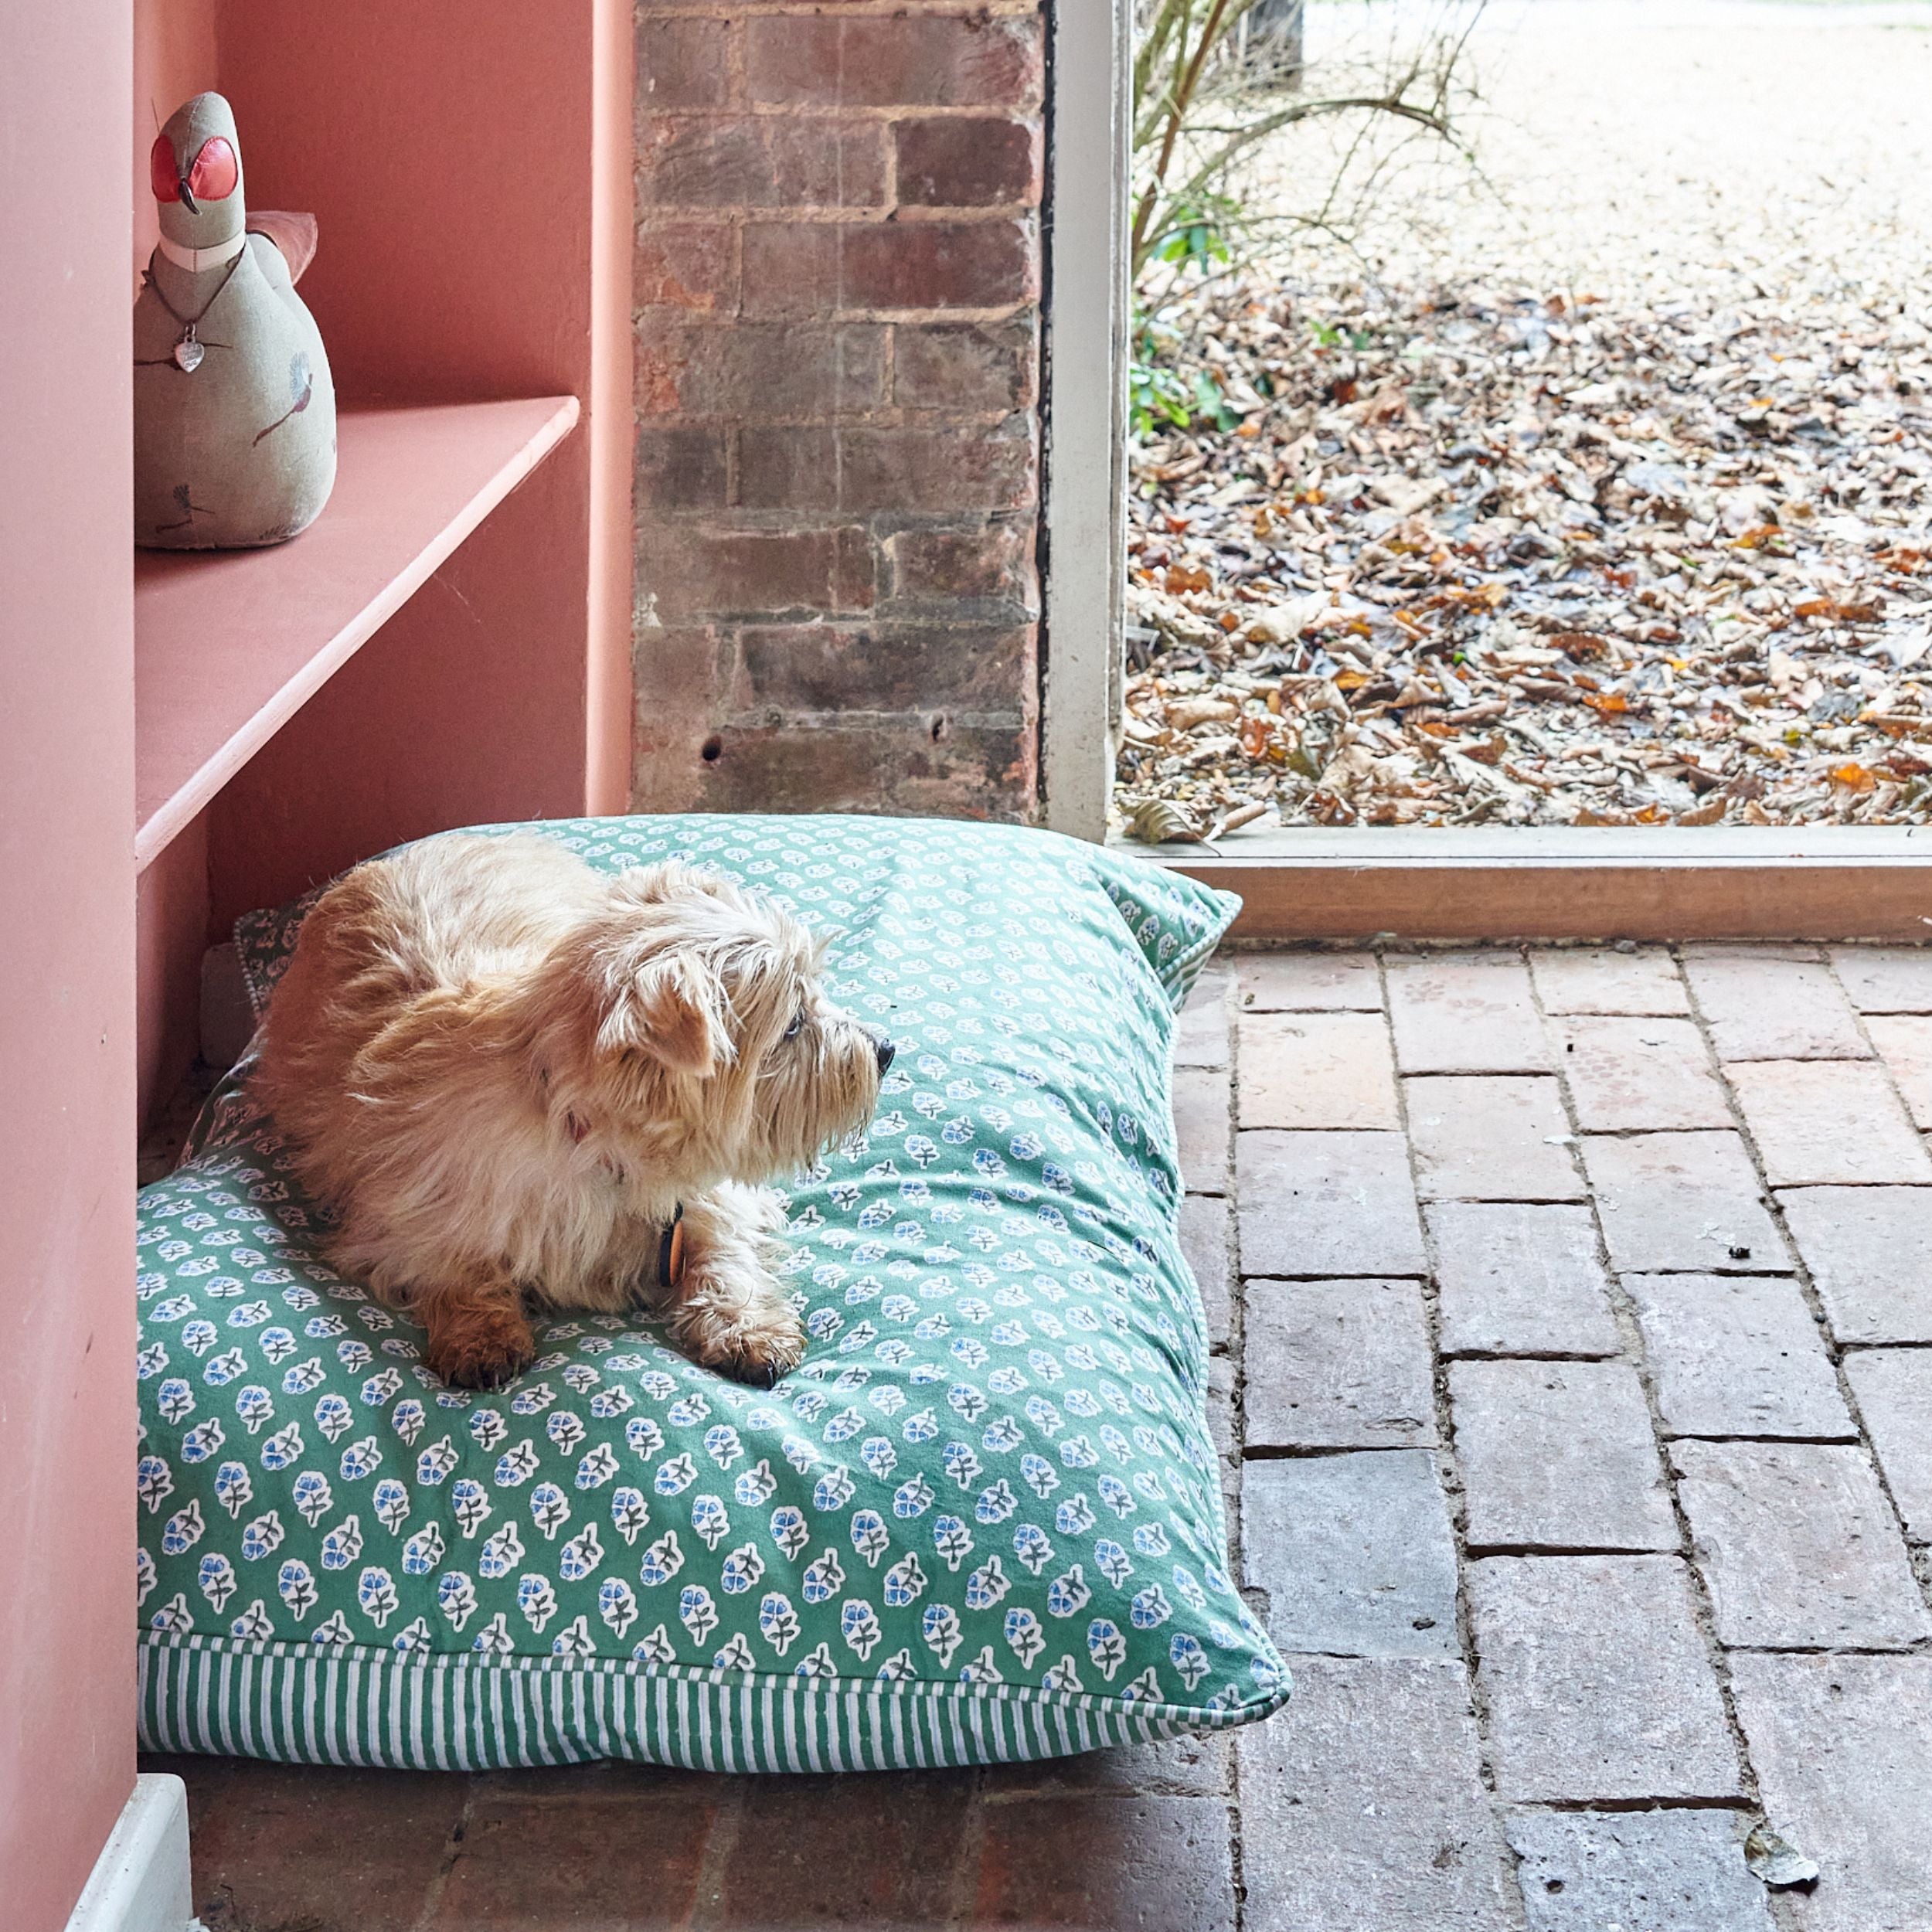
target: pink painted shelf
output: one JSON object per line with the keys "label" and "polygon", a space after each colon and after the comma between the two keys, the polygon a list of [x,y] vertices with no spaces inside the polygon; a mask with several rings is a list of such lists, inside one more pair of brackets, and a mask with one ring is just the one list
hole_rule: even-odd
{"label": "pink painted shelf", "polygon": [[338,477],[329,505],[311,529],[287,544],[259,551],[193,553],[136,553],[136,868],[149,865],[236,773],[400,607],[572,428],[580,412],[576,398],[565,396],[419,407],[345,410],[338,420]]}

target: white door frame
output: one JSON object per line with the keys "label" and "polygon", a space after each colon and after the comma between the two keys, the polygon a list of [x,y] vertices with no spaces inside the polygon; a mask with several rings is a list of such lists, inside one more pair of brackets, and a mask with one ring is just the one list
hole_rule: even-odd
{"label": "white door frame", "polygon": [[1104,838],[1113,773],[1114,725],[1121,706],[1125,557],[1126,381],[1128,317],[1128,224],[1132,0],[1051,0],[1047,76],[1047,176],[1043,293],[1043,780],[1046,823],[1052,829],[1096,842]]}

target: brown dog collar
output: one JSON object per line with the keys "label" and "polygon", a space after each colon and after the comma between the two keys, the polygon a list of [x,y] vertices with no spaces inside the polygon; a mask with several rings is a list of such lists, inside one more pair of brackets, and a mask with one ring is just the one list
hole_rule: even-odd
{"label": "brown dog collar", "polygon": [[679,1285],[683,1272],[685,1257],[685,1234],[682,1202],[675,1206],[671,1222],[662,1230],[658,1248],[657,1275],[658,1285],[667,1287]]}

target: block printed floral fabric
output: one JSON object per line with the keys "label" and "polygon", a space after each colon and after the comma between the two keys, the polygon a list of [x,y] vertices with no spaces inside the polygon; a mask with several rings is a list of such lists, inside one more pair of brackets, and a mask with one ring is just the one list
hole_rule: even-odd
{"label": "block printed floral fabric", "polygon": [[[646,1316],[567,1315],[542,1325],[533,1367],[495,1394],[451,1391],[420,1365],[420,1332],[319,1260],[318,1215],[290,1179],[285,1145],[247,1097],[245,1065],[212,1099],[185,1165],[142,1193],[140,1293],[141,1737],[148,1747],[404,1766],[505,1766],[615,1755],[737,1770],[975,1763],[1046,1756],[1264,1717],[1287,1698],[1286,1673],[1229,1577],[1216,1460],[1206,1425],[1204,1320],[1174,1232],[1177,1182],[1168,1077],[1172,1012],[1230,917],[1234,902],[1149,864],[1019,828],[864,819],[688,817],[541,825],[594,864],[614,870],[675,855],[738,876],[835,938],[828,971],[835,998],[889,1029],[900,1048],[872,1124],[789,1185],[788,1276],[811,1338],[803,1366],[770,1393],[741,1387],[687,1361]],[[301,905],[238,929],[258,1010],[294,941]]]}

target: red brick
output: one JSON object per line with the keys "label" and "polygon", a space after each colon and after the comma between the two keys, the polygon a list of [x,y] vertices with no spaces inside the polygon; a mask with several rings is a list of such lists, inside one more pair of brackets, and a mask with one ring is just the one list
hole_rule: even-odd
{"label": "red brick", "polygon": [[802,416],[824,417],[869,410],[883,403],[885,383],[884,331],[875,325],[738,321],[725,326],[691,323],[674,315],[661,313],[641,317],[635,332],[635,399],[639,419],[672,414],[724,417],[736,423]]}
{"label": "red brick", "polygon": [[210,1932],[236,1932],[259,1926],[301,1926],[313,1932],[411,1932],[466,1803],[467,1782],[459,1777],[255,1763],[235,1765],[225,1777],[217,1761],[189,1770],[194,1901]]}
{"label": "red brick", "polygon": [[661,306],[705,312],[732,311],[736,301],[736,252],[733,230],[725,224],[693,223],[641,227],[635,234],[633,266],[633,299],[638,309]]}
{"label": "red brick", "polygon": [[691,808],[709,811],[845,811],[1012,819],[1030,815],[1035,804],[1037,753],[1032,720],[1022,716],[1011,724],[944,725],[936,740],[930,716],[874,715],[859,722],[802,727],[795,723],[723,726],[716,735],[720,755],[702,765]]}
{"label": "red brick", "polygon": [[641,428],[637,433],[633,449],[636,505],[665,509],[723,507],[726,496],[726,433],[719,427],[682,427],[663,429]]}
{"label": "red brick", "polygon": [[850,308],[902,311],[1003,308],[1034,299],[1038,294],[1038,251],[1034,232],[1027,222],[994,220],[968,224],[938,222],[890,223],[845,228],[842,255],[842,301]]}
{"label": "red brick", "polygon": [[1035,465],[1031,420],[1019,417],[996,430],[831,427],[747,427],[740,437],[739,490],[741,505],[750,509],[859,511],[1016,510],[1034,501]]}
{"label": "red brick", "polygon": [[1038,294],[1038,249],[1030,222],[994,219],[976,223],[888,221],[867,224],[750,223],[743,232],[743,301],[747,311],[778,315],[825,315],[853,310],[907,311],[1005,308],[1032,300]]}
{"label": "red brick", "polygon": [[971,1773],[902,1774],[751,1779],[745,1782],[743,1811],[729,1855],[721,1863],[706,1923],[733,1927],[799,1929],[839,1926],[916,1927],[950,1923],[971,1818]]}
{"label": "red brick", "polygon": [[758,103],[819,106],[1035,106],[1043,92],[1043,50],[1039,19],[990,19],[980,11],[967,15],[844,19],[835,15],[755,17],[747,22],[747,82],[750,98]]}
{"label": "red brick", "polygon": [[881,206],[886,201],[884,130],[876,123],[779,115],[655,117],[641,130],[636,147],[636,189],[641,202],[668,206],[779,208]]}
{"label": "red brick", "polygon": [[1037,205],[1040,198],[1040,141],[1038,124],[1003,118],[944,117],[898,122],[893,127],[897,200],[900,204],[948,208],[1013,204]]}
{"label": "red brick", "polygon": [[994,519],[967,529],[917,529],[897,532],[885,544],[892,599],[907,602],[932,601],[957,606],[995,601],[1017,607],[1032,615],[1038,605],[1033,555],[1035,534],[1031,524]]}
{"label": "red brick", "polygon": [[665,526],[647,519],[640,523],[637,546],[636,591],[638,597],[655,596],[659,619],[734,612],[774,615],[794,611],[839,613],[867,610],[873,603],[873,556],[868,533],[856,527],[771,531]]}
{"label": "red brick", "polygon": [[842,227],[834,223],[750,223],[743,230],[743,304],[746,313],[774,316],[827,316],[838,307]]}
{"label": "red brick", "polygon": [[897,325],[893,332],[893,402],[902,409],[978,414],[1030,408],[1036,397],[1038,368],[1037,318],[1031,315],[998,324]]}
{"label": "red brick", "polygon": [[652,108],[707,107],[723,104],[727,94],[726,22],[722,19],[645,18],[638,21],[635,34],[637,108],[641,138]]}
{"label": "red brick", "polygon": [[747,629],[741,635],[728,709],[740,718],[773,707],[787,712],[837,713],[858,707],[870,712],[1016,711],[1033,668],[1033,640],[1029,629],[922,628],[819,624]]}
{"label": "red brick", "polygon": [[[696,1905],[706,1844],[731,1787],[726,1780],[692,1781],[665,1787],[662,1793],[614,1800],[578,1796],[566,1802],[529,1801],[511,1795],[478,1799],[428,1927],[434,1932],[474,1932],[549,1925],[595,1926],[600,1932],[647,1932],[688,1923]],[[291,1923],[279,1909],[274,1925]]]}
{"label": "red brick", "polygon": [[975,1927],[1107,1929],[1105,1932],[1231,1932],[1236,1921],[1230,1815],[1226,1805],[1215,1799],[1083,1795],[1025,1798],[985,1804],[976,1900],[970,1923]]}

